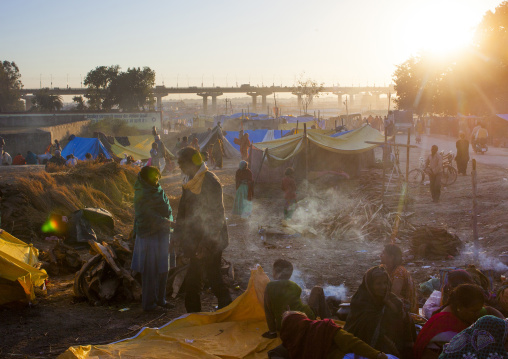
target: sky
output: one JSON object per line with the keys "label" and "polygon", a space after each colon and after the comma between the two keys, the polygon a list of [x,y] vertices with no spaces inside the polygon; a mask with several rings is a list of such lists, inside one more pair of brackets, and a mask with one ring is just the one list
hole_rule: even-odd
{"label": "sky", "polygon": [[292,86],[298,78],[311,78],[328,86],[389,85],[396,66],[424,49],[438,54],[453,51],[468,43],[486,11],[495,9],[501,0],[273,0],[246,1],[146,0],[94,0],[80,1],[0,0],[0,60],[15,61],[19,68],[25,88],[53,87],[79,87],[87,72],[98,66],[120,65],[122,69],[147,66],[156,71],[156,84],[168,86],[234,86],[243,84]]}

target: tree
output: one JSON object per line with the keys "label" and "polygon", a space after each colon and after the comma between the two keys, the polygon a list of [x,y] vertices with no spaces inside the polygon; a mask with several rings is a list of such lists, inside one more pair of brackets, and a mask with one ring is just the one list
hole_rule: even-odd
{"label": "tree", "polygon": [[315,81],[309,78],[305,79],[303,72],[294,89],[293,94],[301,96],[301,104],[304,114],[307,114],[308,108],[312,103],[314,98],[319,96],[323,88],[323,83],[319,84]]}
{"label": "tree", "polygon": [[38,112],[52,112],[61,110],[63,104],[62,97],[58,95],[51,94],[47,88],[41,90],[34,94],[36,96],[32,100],[33,105],[32,110]]}
{"label": "tree", "polygon": [[144,67],[142,71],[139,67],[137,68],[128,68],[127,72],[121,72],[112,82],[110,87],[112,103],[119,106],[123,111],[132,111],[149,108],[153,108],[153,88],[155,84],[155,72],[148,67]]}
{"label": "tree", "polygon": [[20,91],[23,86],[20,79],[21,75],[15,62],[4,61],[0,63],[0,112],[9,112],[24,111],[24,105],[21,99]]}
{"label": "tree", "polygon": [[87,106],[86,106],[84,98],[81,96],[74,96],[73,98],[73,102],[77,103],[76,104],[75,110],[78,111],[83,111],[87,110]]}
{"label": "tree", "polygon": [[141,68],[130,68],[125,72],[121,72],[119,65],[109,67],[101,66],[96,68],[88,73],[85,79],[85,85],[88,87],[85,96],[88,100],[90,110],[108,110],[115,106],[117,106],[124,111],[135,111],[148,108],[153,108],[153,88],[155,84],[155,72],[148,67]]}
{"label": "tree", "polygon": [[120,69],[119,65],[113,65],[109,67],[103,66],[99,66],[87,73],[84,83],[87,89],[85,96],[88,100],[89,107],[93,110],[109,110],[113,105],[110,92],[110,85],[117,77]]}
{"label": "tree", "polygon": [[426,113],[446,113],[455,111],[455,107],[448,100],[450,96],[448,85],[447,77],[450,70],[448,61],[437,60],[428,54],[422,54],[419,56],[413,56],[398,66],[394,73],[393,78],[397,95],[394,101],[398,109],[403,110],[409,110],[413,111],[419,115]]}

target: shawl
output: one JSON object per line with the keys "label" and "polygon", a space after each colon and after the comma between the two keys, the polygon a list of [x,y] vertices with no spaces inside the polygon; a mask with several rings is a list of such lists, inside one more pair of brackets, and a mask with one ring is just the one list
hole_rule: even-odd
{"label": "shawl", "polygon": [[242,183],[246,183],[248,186],[248,195],[247,200],[251,201],[253,197],[253,175],[251,170],[247,168],[243,169],[238,169],[235,176],[236,180],[236,190]]}
{"label": "shawl", "polygon": [[138,178],[135,184],[134,204],[135,214],[134,233],[141,236],[148,236],[158,232],[166,227],[169,232],[169,223],[166,222],[173,219],[172,214],[172,210],[168,199],[159,183],[155,186],[148,183],[138,174]]}
{"label": "shawl", "polygon": [[188,176],[184,179],[183,188],[186,189],[190,190],[191,192],[195,194],[199,194],[201,193],[201,189],[205,175],[205,174],[208,170],[207,166],[203,163],[192,179],[191,180]]}
{"label": "shawl", "polygon": [[468,358],[472,359],[481,358],[500,359],[508,357],[508,353],[504,346],[508,333],[508,321],[489,315],[481,318],[474,324],[457,335],[444,347],[443,352],[439,358],[442,359],[459,359]]}
{"label": "shawl", "polygon": [[415,359],[421,358],[425,349],[433,338],[440,333],[452,331],[458,333],[467,328],[467,325],[450,312],[441,312],[433,315],[426,323],[423,327],[418,336],[414,348],[414,355]]}
{"label": "shawl", "polygon": [[280,336],[284,347],[288,350],[291,359],[301,359],[312,358],[317,359],[326,358],[332,348],[334,341],[334,337],[337,331],[342,329],[329,319],[319,320],[311,320],[301,313],[291,313],[283,321]]}
{"label": "shawl", "polygon": [[25,159],[28,165],[29,164],[37,164],[37,157],[33,152],[29,151],[28,151]]}
{"label": "shawl", "polygon": [[[367,271],[359,288],[352,298],[351,303],[351,311],[347,318],[344,329],[378,350],[401,357],[406,357],[403,353],[407,352],[408,347],[412,345],[415,335],[414,325],[411,319],[403,307],[402,301],[395,294],[391,293],[391,282],[388,274],[384,268],[380,267],[373,267]],[[380,275],[385,275],[390,285],[384,298],[379,298],[373,295],[372,285],[375,278]]]}
{"label": "shawl", "polygon": [[297,187],[294,178],[288,176],[284,176],[282,180],[281,188],[285,193],[285,197],[284,195],[285,200],[292,200],[296,199],[296,193]]}

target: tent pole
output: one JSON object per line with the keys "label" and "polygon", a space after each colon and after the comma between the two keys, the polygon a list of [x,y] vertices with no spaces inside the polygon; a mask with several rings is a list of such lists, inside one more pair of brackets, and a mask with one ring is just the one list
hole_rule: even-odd
{"label": "tent pole", "polygon": [[303,124],[304,128],[305,147],[305,179],[308,187],[308,146],[307,128],[306,123]]}
{"label": "tent pole", "polygon": [[268,149],[265,149],[263,157],[261,163],[259,167],[259,169],[254,182],[254,186],[256,184],[259,176],[265,159],[267,155]]}

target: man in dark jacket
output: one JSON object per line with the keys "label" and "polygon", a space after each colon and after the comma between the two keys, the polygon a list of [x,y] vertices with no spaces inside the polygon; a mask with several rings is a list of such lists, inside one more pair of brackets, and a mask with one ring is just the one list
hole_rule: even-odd
{"label": "man in dark jacket", "polygon": [[185,304],[187,312],[197,312],[201,311],[200,293],[202,288],[202,274],[206,275],[212,291],[218,300],[218,309],[223,308],[232,302],[231,297],[227,287],[222,279],[221,270],[222,251],[228,246],[228,235],[224,211],[222,187],[218,179],[213,173],[209,172],[201,157],[200,152],[189,146],[180,151],[178,161],[179,167],[186,176],[183,187],[183,193],[179,205],[175,231],[172,237],[183,252],[185,257],[190,258],[190,265],[185,280]]}

